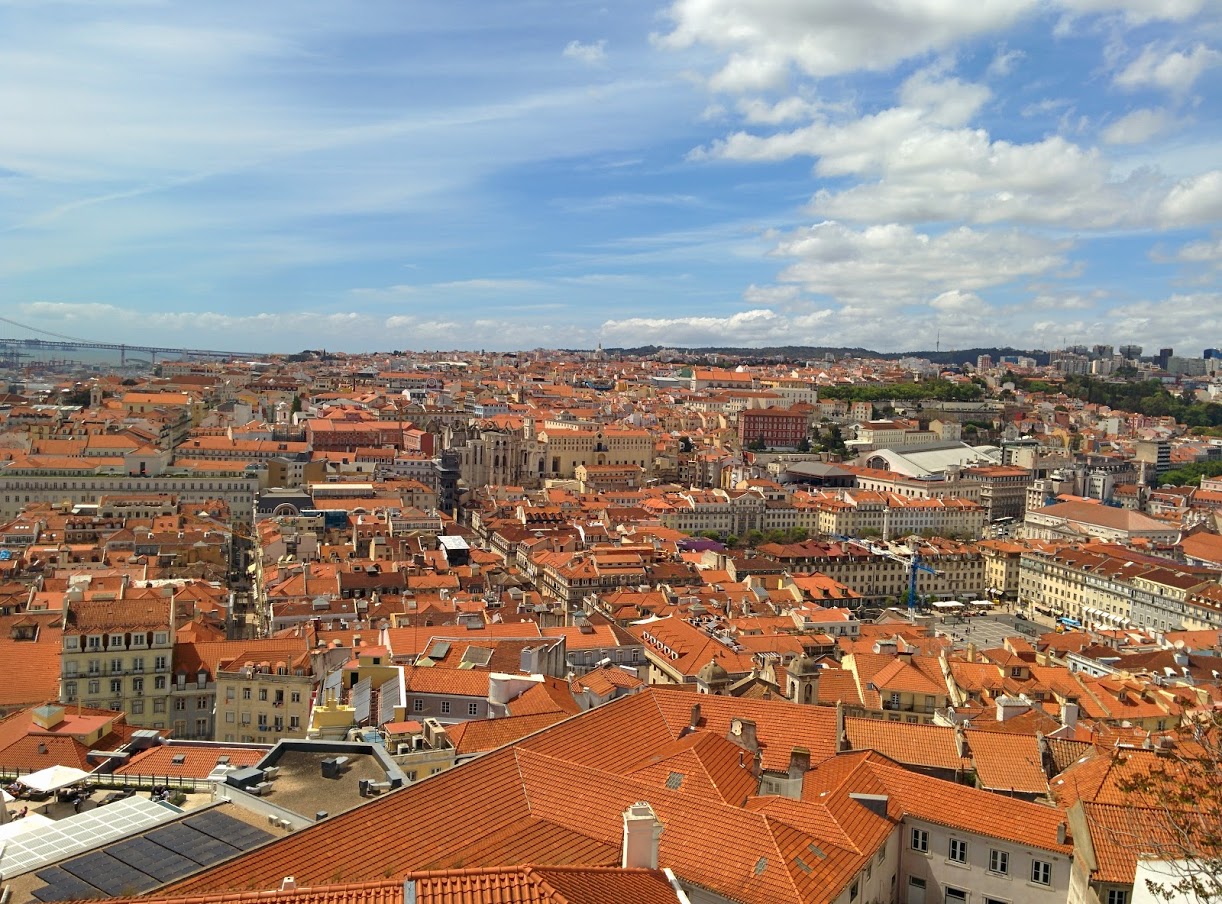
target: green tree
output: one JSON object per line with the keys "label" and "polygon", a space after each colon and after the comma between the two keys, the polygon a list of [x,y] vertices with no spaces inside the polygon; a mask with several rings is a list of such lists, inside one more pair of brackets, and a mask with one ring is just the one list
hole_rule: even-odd
{"label": "green tree", "polygon": [[1138,856],[1160,861],[1160,878],[1147,880],[1147,889],[1156,900],[1219,904],[1222,900],[1222,788],[1217,779],[1222,769],[1222,711],[1212,710],[1190,712],[1186,723],[1169,735],[1170,746],[1161,747],[1155,757],[1118,752],[1114,754],[1122,766],[1130,756],[1133,761],[1118,784],[1133,809],[1125,839],[1118,839]]}

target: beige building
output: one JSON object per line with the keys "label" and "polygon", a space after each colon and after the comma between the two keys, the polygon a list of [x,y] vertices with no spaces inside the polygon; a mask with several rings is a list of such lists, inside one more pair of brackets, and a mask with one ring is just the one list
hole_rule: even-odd
{"label": "beige building", "polygon": [[123,599],[118,591],[105,600],[101,592],[93,592],[87,601],[79,587],[66,592],[61,670],[60,702],[79,703],[85,707],[125,712],[128,723],[141,728],[166,728],[168,724],[169,681],[176,625],[191,613],[177,614],[172,596]]}
{"label": "beige building", "polygon": [[601,427],[603,428],[553,429],[539,432],[538,438],[545,446],[544,476],[551,479],[574,479],[578,465],[638,465],[648,477],[652,472],[655,442],[649,431],[619,427]]}
{"label": "beige building", "polygon": [[228,742],[272,743],[281,738],[304,738],[309,727],[314,681],[309,653],[302,646],[301,652],[275,661],[268,660],[266,652],[258,649],[240,654],[221,664],[218,670],[216,684],[216,739]]}

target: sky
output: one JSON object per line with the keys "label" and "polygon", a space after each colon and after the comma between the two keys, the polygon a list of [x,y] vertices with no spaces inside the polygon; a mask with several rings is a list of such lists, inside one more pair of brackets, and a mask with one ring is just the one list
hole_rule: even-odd
{"label": "sky", "polygon": [[[0,317],[78,339],[241,351],[518,349],[665,346],[847,345],[890,351],[999,345],[1049,349],[1077,343],[1137,344],[1193,356],[1222,343],[1222,0],[615,0],[347,0],[167,1],[0,0]],[[0,322],[0,337],[37,335]]]}

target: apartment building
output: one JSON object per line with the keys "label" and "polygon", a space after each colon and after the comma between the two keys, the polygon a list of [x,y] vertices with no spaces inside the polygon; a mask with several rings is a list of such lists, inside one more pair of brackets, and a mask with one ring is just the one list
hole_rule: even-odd
{"label": "apartment building", "polygon": [[191,614],[177,612],[173,596],[154,596],[131,599],[103,599],[98,592],[89,600],[79,588],[71,588],[65,595],[64,631],[62,640],[60,702],[81,704],[87,707],[125,712],[128,723],[141,728],[165,728],[169,726],[170,675],[176,626]]}
{"label": "apartment building", "polygon": [[271,743],[280,738],[305,738],[309,723],[315,682],[309,652],[304,649],[304,641],[299,641],[295,650],[285,650],[280,659],[269,659],[271,652],[258,648],[243,651],[218,664],[216,675],[216,709],[214,733],[218,741],[249,743]]}
{"label": "apartment building", "polygon": [[1108,548],[1068,547],[1052,551],[1031,550],[1021,554],[1018,595],[1019,603],[1047,613],[1060,614],[1103,629],[1134,625],[1158,633],[1175,630],[1216,629],[1222,626],[1222,611],[1210,587],[1218,581],[1218,572],[1176,566],[1172,563]]}
{"label": "apartment building", "polygon": [[746,447],[756,444],[769,449],[796,449],[809,436],[808,415],[804,410],[795,411],[785,408],[764,408],[760,409],[748,409],[741,412],[738,417],[739,439],[742,446]]}
{"label": "apartment building", "polygon": [[256,472],[209,471],[203,470],[181,474],[163,473],[151,477],[126,472],[125,468],[100,465],[84,457],[55,463],[15,462],[0,463],[0,519],[15,519],[26,506],[39,503],[58,506],[66,502],[74,505],[98,503],[103,497],[124,494],[175,496],[181,503],[194,504],[222,498],[236,512],[251,512],[259,485],[259,476]]}

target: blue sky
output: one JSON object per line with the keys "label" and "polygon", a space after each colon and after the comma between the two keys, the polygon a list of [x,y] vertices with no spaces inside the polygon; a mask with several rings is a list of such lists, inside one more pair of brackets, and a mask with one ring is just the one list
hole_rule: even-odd
{"label": "blue sky", "polygon": [[1222,6],[1212,0],[684,0],[672,2],[380,2],[0,0],[0,300],[9,318],[67,335],[173,346],[283,351],[322,347],[347,350],[774,344],[857,345],[884,350],[1000,344],[1052,348],[1067,342],[1134,343],[1195,354],[1222,343]]}

